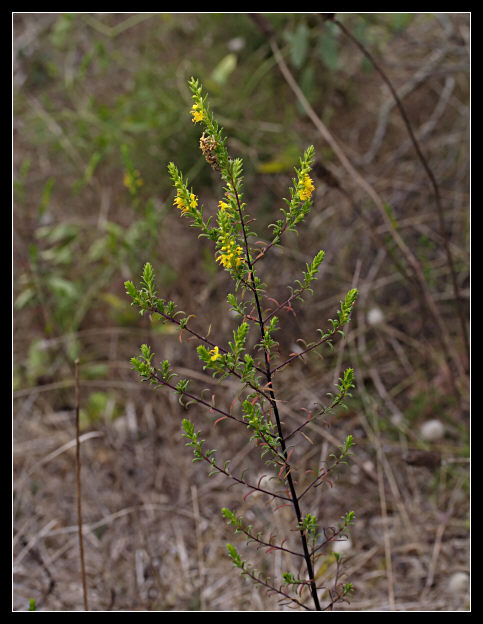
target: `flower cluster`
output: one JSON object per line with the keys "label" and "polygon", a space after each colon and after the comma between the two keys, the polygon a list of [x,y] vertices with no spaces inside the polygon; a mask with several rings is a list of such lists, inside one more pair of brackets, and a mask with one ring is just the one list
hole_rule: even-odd
{"label": "flower cluster", "polygon": [[195,102],[192,107],[191,111],[192,119],[193,123],[197,123],[201,122],[204,118],[204,114],[203,109],[200,103],[199,102]]}
{"label": "flower cluster", "polygon": [[243,260],[242,256],[243,252],[242,247],[237,244],[233,237],[227,233],[223,233],[219,238],[220,247],[219,254],[217,261],[221,263],[225,268],[232,269],[239,267]]}
{"label": "flower cluster", "polygon": [[308,174],[304,172],[299,180],[299,185],[297,190],[299,199],[303,201],[309,200],[315,188],[312,180]]}
{"label": "flower cluster", "polygon": [[211,361],[215,361],[222,356],[221,355],[219,352],[219,347],[215,345],[214,349],[210,350],[209,353],[211,357]]}
{"label": "flower cluster", "polygon": [[196,209],[198,205],[198,199],[194,193],[189,193],[178,187],[177,191],[177,195],[174,199],[174,205],[180,209],[182,214],[184,214],[190,210],[190,208]]}
{"label": "flower cluster", "polygon": [[221,200],[220,200],[218,205],[219,205],[220,210],[223,212],[228,212],[231,210],[231,206],[225,202]]}
{"label": "flower cluster", "polygon": [[243,249],[239,242],[237,233],[238,227],[236,216],[237,213],[236,202],[234,195],[233,187],[229,182],[225,194],[226,201],[221,199],[218,203],[219,208],[217,217],[218,227],[217,250],[218,256],[216,259],[222,266],[229,270],[237,273],[240,266],[244,261]]}
{"label": "flower cluster", "polygon": [[142,186],[144,182],[139,171],[137,169],[132,171],[126,171],[124,175],[123,181],[123,185],[132,193],[130,194],[136,194],[138,188]]}

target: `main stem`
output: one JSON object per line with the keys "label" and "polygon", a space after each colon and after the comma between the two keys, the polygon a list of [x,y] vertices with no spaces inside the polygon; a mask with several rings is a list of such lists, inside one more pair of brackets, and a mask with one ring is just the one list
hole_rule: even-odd
{"label": "main stem", "polygon": [[[241,205],[236,187],[232,177],[231,182],[236,198],[239,216],[244,239],[245,253],[251,283],[259,322],[262,342],[265,336],[265,329],[261,307],[257,289],[255,283],[253,272],[253,268],[250,257],[247,238]],[[269,359],[266,349],[264,349],[265,369],[265,373],[271,403],[275,419],[283,457],[287,460],[287,451],[279,413],[273,388],[271,370]],[[321,611],[314,575],[314,571],[304,530],[300,528],[300,535],[310,586],[312,596],[316,610]],[[291,500],[297,519],[298,526],[301,527],[302,517],[298,498],[292,477],[290,467],[286,460],[287,474],[286,478],[289,488],[291,496]]]}

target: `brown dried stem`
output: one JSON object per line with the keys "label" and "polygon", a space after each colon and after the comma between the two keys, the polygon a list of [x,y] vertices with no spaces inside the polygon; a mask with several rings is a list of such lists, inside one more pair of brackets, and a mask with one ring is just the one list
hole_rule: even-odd
{"label": "brown dried stem", "polygon": [[80,556],[82,584],[83,588],[83,598],[84,610],[88,612],[88,603],[87,586],[85,564],[83,538],[82,523],[82,507],[81,484],[81,469],[80,446],[80,392],[79,369],[79,361],[77,358],[74,363],[75,365],[75,415],[76,439],[76,480],[77,502],[77,512],[78,532]]}

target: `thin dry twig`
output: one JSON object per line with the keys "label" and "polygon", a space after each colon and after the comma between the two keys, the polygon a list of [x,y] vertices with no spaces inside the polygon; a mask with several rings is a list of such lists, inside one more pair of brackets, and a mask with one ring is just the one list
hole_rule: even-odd
{"label": "thin dry twig", "polygon": [[440,192],[438,183],[428,161],[424,155],[413,130],[412,125],[400,98],[391,81],[379,63],[363,44],[340,22],[335,17],[332,21],[358,48],[371,63],[389,89],[393,97],[404,123],[413,146],[433,189],[439,222],[440,232],[451,276],[452,284],[465,347],[465,352],[469,354],[469,342],[465,316],[463,311],[462,302],[457,281],[453,258],[449,244]]}
{"label": "thin dry twig", "polygon": [[425,601],[433,584],[437,566],[437,562],[441,551],[443,536],[449,522],[453,514],[456,501],[463,481],[462,477],[457,483],[453,490],[452,494],[448,503],[446,512],[444,513],[440,522],[436,530],[436,535],[433,547],[430,565],[424,588],[420,597],[421,602]]}
{"label": "thin dry twig", "polygon": [[85,566],[84,549],[82,529],[82,507],[81,484],[81,469],[80,446],[80,392],[79,369],[79,360],[75,359],[75,416],[76,438],[76,479],[78,532],[80,556],[82,584],[83,588],[83,598],[84,610],[88,612],[88,603],[87,586]]}
{"label": "thin dry twig", "polygon": [[387,581],[388,599],[391,610],[395,611],[395,604],[394,581],[392,565],[392,556],[391,541],[387,524],[388,518],[386,497],[384,483],[383,467],[384,459],[382,446],[380,440],[380,436],[377,423],[377,416],[373,419],[374,425],[374,435],[373,440],[376,446],[378,489],[381,513],[383,524],[384,546]]}

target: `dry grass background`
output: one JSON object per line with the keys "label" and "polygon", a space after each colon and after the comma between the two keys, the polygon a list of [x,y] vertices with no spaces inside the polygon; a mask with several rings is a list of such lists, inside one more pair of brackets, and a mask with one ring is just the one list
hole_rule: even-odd
{"label": "dry grass background", "polygon": [[[192,344],[131,314],[123,294],[123,280],[136,278],[143,263],[150,258],[167,292],[205,331],[210,323],[220,342],[229,338],[233,326],[225,305],[228,283],[224,273],[213,271],[203,243],[169,208],[172,196],[159,154],[177,162],[195,184],[202,169],[195,164],[196,135],[190,126],[185,77],[209,75],[210,54],[220,54],[235,37],[238,25],[256,30],[246,16],[222,15],[211,33],[200,15],[173,15],[170,20],[151,17],[114,35],[99,34],[100,24],[114,29],[126,15],[80,16],[74,29],[76,45],[56,50],[51,42],[58,15],[17,14],[14,21],[14,170],[17,181],[27,158],[31,164],[22,197],[14,202],[14,296],[22,293],[31,268],[30,245],[40,245],[38,205],[47,178],[57,178],[46,222],[79,224],[74,255],[65,273],[78,281],[93,239],[108,219],[126,228],[134,213],[122,184],[122,165],[108,161],[76,195],[71,189],[86,161],[81,140],[97,122],[82,114],[87,97],[97,98],[109,108],[118,93],[140,87],[133,76],[138,62],[172,66],[165,83],[183,106],[172,134],[158,126],[133,143],[133,154],[142,154],[141,171],[163,217],[152,257],[121,258],[112,274],[92,272],[101,284],[77,327],[55,322],[55,301],[46,294],[42,301],[14,310],[13,479],[13,610],[25,610],[33,597],[40,611],[74,611],[83,609],[75,505],[74,377],[70,355],[73,342],[81,361],[82,473],[85,549],[90,610],[279,610],[278,599],[240,577],[227,558],[225,544],[232,540],[249,561],[258,554],[233,536],[220,514],[221,506],[236,507],[249,522],[275,521],[274,532],[281,536],[289,519],[282,510],[270,518],[263,501],[227,484],[219,477],[208,479],[204,467],[194,463],[179,430],[184,411],[172,395],[141,386],[130,369],[129,359],[145,341],[181,375],[191,375],[199,387],[216,391],[217,401],[229,405],[236,391],[230,382],[215,384],[201,372]],[[298,235],[264,261],[263,276],[279,297],[320,247],[327,252],[313,295],[294,317],[285,317],[279,345],[283,356],[293,350],[297,337],[312,338],[350,287],[358,286],[360,297],[346,338],[335,350],[286,369],[276,381],[287,404],[283,419],[299,422],[307,409],[330,392],[344,367],[355,367],[357,387],[347,410],[311,427],[312,444],[302,440],[295,457],[300,472],[325,460],[350,432],[356,440],[353,462],[335,475],[333,488],[317,488],[309,508],[329,527],[351,508],[357,514],[343,570],[357,591],[341,610],[447,611],[469,609],[469,585],[456,586],[455,573],[469,573],[469,397],[465,378],[457,381],[462,395],[455,401],[434,324],[418,303],[384,249],[376,246],[367,226],[342,194],[319,181],[310,217]],[[375,72],[366,72],[354,47],[339,38],[339,63],[335,78],[318,67],[312,104],[357,170],[392,207],[402,236],[420,260],[460,361],[467,365],[431,189],[385,86]],[[416,16],[401,33],[391,33],[382,47],[384,66],[396,86],[439,183],[465,311],[469,310],[469,15]],[[246,199],[260,231],[274,216],[290,182],[290,170],[268,175],[259,167],[295,136],[303,147],[311,142],[381,235],[388,234],[366,196],[333,158],[279,72],[262,37],[233,75],[240,90],[256,70],[264,77],[245,103],[217,92],[214,103],[228,107],[219,114],[235,153],[246,158]],[[213,429],[207,416],[192,406],[188,411],[219,458],[232,458],[232,469],[245,469],[254,478],[266,471],[239,431],[224,423]],[[73,103],[80,93],[55,86],[80,69],[80,50],[87,51],[96,35],[119,62],[102,75],[94,71],[82,87],[78,110]],[[404,458],[414,449],[441,453],[441,467],[410,466]],[[271,576],[286,568],[278,553],[259,558],[259,568]],[[44,83],[34,83],[34,69],[56,61],[62,70]],[[420,426],[435,418],[443,425],[443,436],[433,441],[424,439]],[[216,186],[211,178],[203,179],[202,198],[209,210],[217,206]],[[354,26],[360,18],[373,25],[372,46],[384,15],[352,16]],[[319,583],[329,583],[333,569],[329,556],[319,572]],[[92,364],[102,364],[106,372],[102,378],[86,374]],[[105,399],[99,414],[93,401],[100,391]],[[43,364],[32,365],[32,343]],[[151,56],[146,43],[160,46]],[[383,315],[374,326],[374,309]],[[196,51],[187,45],[196,36]]]}

